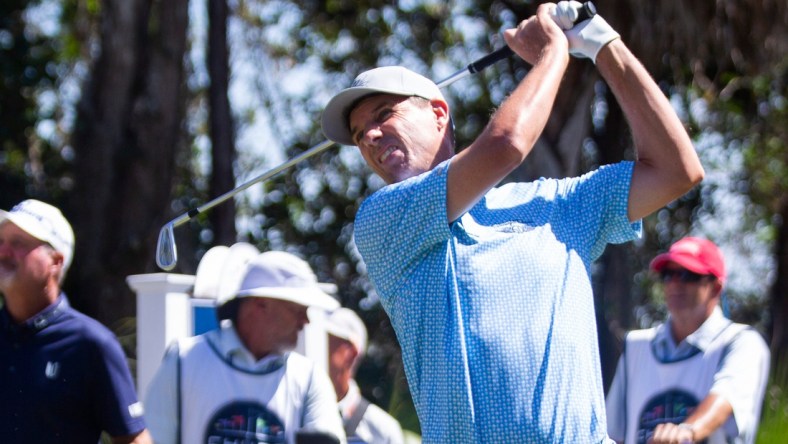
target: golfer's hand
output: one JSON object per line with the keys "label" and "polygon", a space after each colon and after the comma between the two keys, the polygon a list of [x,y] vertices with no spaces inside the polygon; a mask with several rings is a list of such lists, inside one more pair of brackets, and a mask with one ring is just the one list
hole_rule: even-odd
{"label": "golfer's hand", "polygon": [[551,10],[551,16],[561,29],[568,30],[574,26],[579,16],[579,11],[583,8],[583,4],[577,1],[571,0],[573,1],[561,1],[554,5],[554,6]]}
{"label": "golfer's hand", "polygon": [[691,444],[695,442],[693,429],[689,426],[670,423],[665,423],[657,425],[651,438],[648,442],[648,444]]}
{"label": "golfer's hand", "polygon": [[507,29],[503,34],[507,45],[525,61],[535,66],[545,53],[552,50],[567,51],[569,46],[567,38],[551,16],[556,4],[544,3],[539,6],[535,15],[521,22],[517,28]]}
{"label": "golfer's hand", "polygon": [[[595,64],[597,55],[602,48],[614,40],[621,37],[601,16],[597,14],[589,20],[586,20],[569,28],[564,28],[569,44],[569,50],[572,55],[579,58],[590,58]],[[563,23],[568,20],[570,12],[561,13],[557,12],[556,19],[561,21],[563,28]],[[556,5],[556,11],[560,11],[560,7]],[[572,9],[567,6],[565,9]]]}

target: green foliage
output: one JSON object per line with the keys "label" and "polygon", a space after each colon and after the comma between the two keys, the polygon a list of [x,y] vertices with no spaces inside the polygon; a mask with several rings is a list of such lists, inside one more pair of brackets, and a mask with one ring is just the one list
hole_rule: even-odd
{"label": "green foliage", "polygon": [[788,380],[788,362],[781,362],[776,365],[765,395],[760,424],[756,444],[775,444],[784,443],[788,432],[788,386],[785,385]]}
{"label": "green foliage", "polygon": [[771,72],[741,81],[739,90],[723,104],[735,108],[749,110],[749,119],[745,120],[736,119],[736,113],[726,120],[734,137],[738,137],[742,142],[745,155],[745,165],[749,173],[750,195],[753,201],[763,206],[768,211],[766,218],[778,212],[780,200],[788,191],[788,88],[788,55],[784,61]]}

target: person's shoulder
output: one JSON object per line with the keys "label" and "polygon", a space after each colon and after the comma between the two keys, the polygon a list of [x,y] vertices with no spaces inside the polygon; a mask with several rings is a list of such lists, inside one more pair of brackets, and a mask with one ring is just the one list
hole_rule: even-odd
{"label": "person's shoulder", "polygon": [[409,197],[421,192],[425,187],[433,189],[444,189],[447,179],[447,174],[450,160],[441,163],[431,170],[395,183],[384,185],[363,201],[359,209],[359,213],[381,205],[388,207],[392,201],[399,201],[408,202]]}
{"label": "person's shoulder", "polygon": [[764,349],[768,352],[768,347],[766,341],[761,333],[753,326],[747,324],[735,323],[735,322],[730,325],[736,329],[736,331],[733,336],[733,341],[740,342],[745,342],[748,344]]}
{"label": "person's shoulder", "polygon": [[615,180],[620,177],[626,175],[631,175],[635,163],[631,161],[622,161],[603,165],[602,165],[575,178],[581,181],[596,180],[604,181],[605,180]]}
{"label": "person's shoulder", "polygon": [[631,330],[626,333],[627,337],[636,337],[652,335],[657,331],[662,324],[660,324],[657,326],[648,328],[636,329]]}
{"label": "person's shoulder", "polygon": [[289,352],[286,356],[286,363],[284,367],[284,374],[289,386],[293,388],[298,388],[297,392],[305,393],[309,392],[332,393],[332,399],[336,400],[333,386],[327,372],[322,368],[316,364],[314,360],[297,352]]}
{"label": "person's shoulder", "polygon": [[649,341],[654,338],[657,334],[659,327],[651,327],[653,328],[640,329],[632,330],[627,333],[624,340],[628,343],[631,343],[645,341]]}
{"label": "person's shoulder", "polygon": [[181,337],[173,340],[169,347],[181,355],[186,355],[195,350],[195,348],[202,347],[210,347],[210,341],[217,343],[221,334],[220,330],[216,329],[198,335]]}
{"label": "person's shoulder", "polygon": [[116,334],[98,320],[67,306],[62,316],[48,328],[56,330],[58,335],[69,337],[73,344],[93,359],[108,360],[116,360],[124,358],[125,354]]}
{"label": "person's shoulder", "polygon": [[391,436],[394,431],[399,431],[401,434],[401,424],[391,415],[380,407],[375,404],[370,402],[370,403],[364,415],[363,420],[373,433],[380,436]]}
{"label": "person's shoulder", "polygon": [[315,372],[320,370],[312,359],[297,352],[291,352],[286,355],[288,369],[292,368],[296,368],[304,370],[306,372]]}
{"label": "person's shoulder", "polygon": [[117,339],[114,333],[107,327],[99,321],[71,307],[66,307],[63,318],[59,324],[63,327],[87,339],[99,341],[116,341]]}
{"label": "person's shoulder", "polygon": [[378,423],[387,425],[388,426],[393,426],[400,427],[399,422],[391,415],[376,404],[370,402],[365,416],[369,415],[370,417],[375,419]]}

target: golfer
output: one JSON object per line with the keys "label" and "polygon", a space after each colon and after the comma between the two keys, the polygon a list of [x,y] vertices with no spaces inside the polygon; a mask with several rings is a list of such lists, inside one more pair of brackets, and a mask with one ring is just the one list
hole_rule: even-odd
{"label": "golfer", "polygon": [[[426,443],[608,443],[590,274],[591,265],[609,243],[627,242],[640,234],[640,220],[700,183],[704,173],[689,138],[665,96],[607,22],[597,15],[564,33],[551,16],[557,5],[541,4],[535,15],[503,33],[508,46],[533,67],[491,118],[479,137],[456,156],[449,106],[434,82],[402,67],[377,68],[358,75],[352,86],[332,97],[322,116],[323,131],[330,140],[358,147],[369,166],[389,184],[368,198],[359,210],[355,224],[355,241],[401,343],[405,369]],[[615,94],[631,126],[638,160],[604,166],[581,177],[495,186],[525,160],[543,130],[567,68],[570,54],[590,59]]]}

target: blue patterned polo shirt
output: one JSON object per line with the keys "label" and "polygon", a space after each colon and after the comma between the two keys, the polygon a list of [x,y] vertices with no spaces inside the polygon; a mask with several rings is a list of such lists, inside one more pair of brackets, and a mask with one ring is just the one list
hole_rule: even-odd
{"label": "blue patterned polo shirt", "polygon": [[450,161],[446,161],[431,171],[379,190],[364,202],[355,221],[355,241],[400,341],[405,369],[426,443],[598,443],[606,440],[606,423],[590,273],[591,265],[609,243],[622,243],[640,235],[640,222],[632,224],[627,219],[627,203],[633,163],[627,162],[606,166],[577,178],[508,184],[491,190],[482,200],[453,224],[446,223],[446,179]]}

